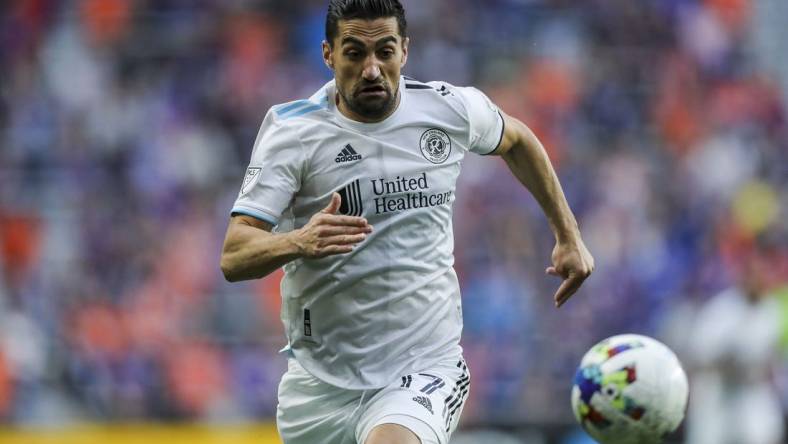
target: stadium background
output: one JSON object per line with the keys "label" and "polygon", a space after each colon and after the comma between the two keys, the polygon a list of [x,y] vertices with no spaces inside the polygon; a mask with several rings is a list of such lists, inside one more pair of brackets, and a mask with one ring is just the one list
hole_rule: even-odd
{"label": "stadium background", "polygon": [[[0,442],[269,442],[276,386],[284,367],[277,274],[256,282],[227,284],[218,269],[218,256],[231,202],[237,193],[259,123],[270,105],[307,96],[331,76],[320,59],[325,1],[11,0],[0,5],[0,424]],[[529,124],[547,146],[596,262],[596,272],[565,308],[555,311],[550,297],[558,282],[543,275],[553,242],[539,209],[498,159],[467,157],[455,205],[456,266],[463,288],[466,356],[475,377],[463,424],[466,430],[490,428],[511,432],[528,442],[582,443],[567,403],[574,368],[589,345],[614,333],[635,332],[661,337],[682,354],[684,344],[680,321],[733,280],[730,268],[756,237],[766,237],[774,244],[768,274],[787,311],[788,255],[785,218],[788,205],[788,40],[779,35],[788,18],[788,4],[780,0],[413,0],[405,2],[412,46],[406,75],[480,87],[508,112]],[[788,406],[788,357],[775,355],[777,388]]]}

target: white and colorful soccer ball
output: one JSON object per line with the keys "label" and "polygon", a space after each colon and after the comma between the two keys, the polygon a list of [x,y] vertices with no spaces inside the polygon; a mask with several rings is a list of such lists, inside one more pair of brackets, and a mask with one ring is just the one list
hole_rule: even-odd
{"label": "white and colorful soccer ball", "polygon": [[598,343],[585,354],[576,373],[572,390],[572,406],[576,419],[591,437],[603,444],[649,444],[662,442],[664,436],[676,430],[684,418],[688,399],[688,379],[677,357],[667,346],[652,338],[633,334],[625,334],[611,337]]}

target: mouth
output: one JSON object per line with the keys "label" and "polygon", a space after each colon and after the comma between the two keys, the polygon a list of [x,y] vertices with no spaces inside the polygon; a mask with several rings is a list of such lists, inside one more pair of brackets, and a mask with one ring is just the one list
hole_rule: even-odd
{"label": "mouth", "polygon": [[361,96],[386,96],[387,92],[386,88],[382,85],[370,85],[372,86],[367,86],[360,89],[358,94]]}

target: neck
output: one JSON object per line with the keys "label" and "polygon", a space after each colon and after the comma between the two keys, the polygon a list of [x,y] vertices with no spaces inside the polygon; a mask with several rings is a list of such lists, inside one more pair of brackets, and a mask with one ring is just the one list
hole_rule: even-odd
{"label": "neck", "polygon": [[337,107],[341,114],[350,119],[356,121],[363,123],[377,123],[382,121],[389,117],[398,107],[401,99],[400,89],[398,86],[396,93],[394,105],[386,113],[379,117],[370,117],[359,114],[350,109],[341,94],[337,92],[335,96],[335,102]]}

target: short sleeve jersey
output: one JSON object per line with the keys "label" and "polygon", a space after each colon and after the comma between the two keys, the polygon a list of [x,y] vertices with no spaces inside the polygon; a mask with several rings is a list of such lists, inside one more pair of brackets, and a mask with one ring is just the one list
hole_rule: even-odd
{"label": "short sleeve jersey", "polygon": [[367,124],[348,119],[335,106],[335,83],[329,82],[309,99],[273,106],[266,116],[256,138],[249,166],[232,213],[249,215],[272,223],[278,233],[303,227],[313,215],[327,206],[334,191],[341,195],[340,214],[363,216],[374,226],[373,232],[350,253],[317,259],[298,259],[287,264],[281,286],[283,302],[281,315],[291,352],[306,370],[328,383],[348,389],[382,388],[401,375],[413,372],[460,353],[462,319],[459,286],[453,266],[452,206],[455,198],[455,187],[465,153],[489,154],[497,148],[503,135],[503,118],[494,104],[479,90],[440,82],[423,83],[406,78],[400,78],[400,101],[395,111],[382,122]]}

